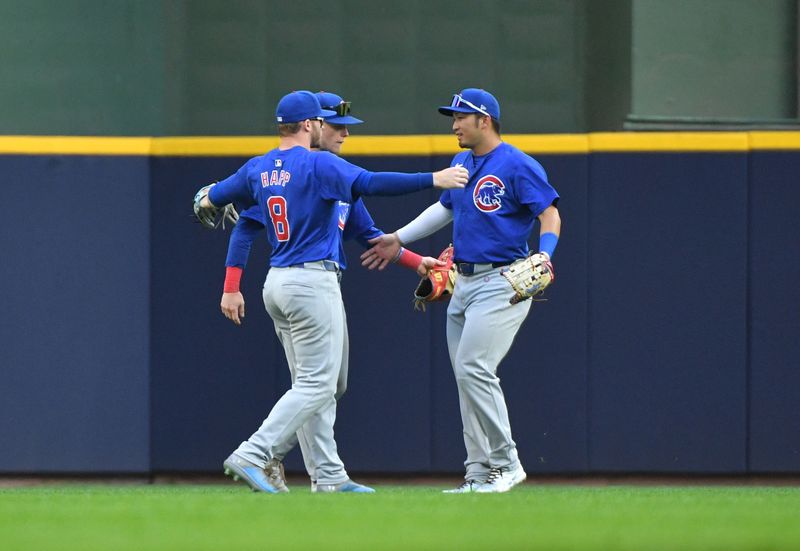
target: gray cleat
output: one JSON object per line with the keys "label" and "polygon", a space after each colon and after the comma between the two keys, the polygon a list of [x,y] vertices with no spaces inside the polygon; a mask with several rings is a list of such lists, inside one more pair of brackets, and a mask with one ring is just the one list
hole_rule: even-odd
{"label": "gray cleat", "polygon": [[223,465],[225,475],[232,476],[235,481],[241,480],[248,484],[253,491],[269,493],[277,493],[280,491],[270,482],[262,468],[240,457],[235,454],[231,454],[225,461]]}
{"label": "gray cleat", "polygon": [[375,493],[374,489],[354,482],[350,479],[338,484],[319,484],[321,483],[312,484],[312,492],[319,493]]}

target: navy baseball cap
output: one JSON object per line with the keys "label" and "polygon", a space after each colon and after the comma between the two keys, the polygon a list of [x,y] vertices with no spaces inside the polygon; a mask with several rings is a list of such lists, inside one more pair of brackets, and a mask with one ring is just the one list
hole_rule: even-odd
{"label": "navy baseball cap", "polygon": [[279,102],[276,109],[276,119],[277,123],[282,124],[297,122],[317,118],[324,118],[336,114],[335,112],[322,109],[316,96],[309,91],[302,90],[290,93],[283,97]]}
{"label": "navy baseball cap", "polygon": [[467,88],[456,94],[454,94],[450,105],[438,107],[438,111],[444,115],[451,116],[454,112],[465,113],[477,113],[489,116],[496,121],[500,122],[500,112],[499,103],[493,95],[483,89],[471,88]]}
{"label": "navy baseball cap", "polygon": [[333,93],[321,91],[315,94],[323,109],[332,110],[334,115],[325,117],[325,122],[332,124],[361,124],[363,121],[350,115],[351,103],[344,101],[342,97]]}

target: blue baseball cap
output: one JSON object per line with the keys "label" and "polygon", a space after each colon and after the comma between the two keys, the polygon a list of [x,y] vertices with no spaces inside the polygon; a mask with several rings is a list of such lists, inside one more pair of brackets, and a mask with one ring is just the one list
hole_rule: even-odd
{"label": "blue baseball cap", "polygon": [[496,121],[500,122],[500,112],[499,103],[493,95],[483,89],[473,88],[467,88],[456,94],[454,94],[450,105],[438,107],[438,111],[444,115],[451,116],[454,112],[465,113],[477,113],[489,116]]}
{"label": "blue baseball cap", "polygon": [[293,92],[284,96],[279,102],[276,109],[276,119],[277,123],[282,124],[297,122],[320,117],[324,118],[337,113],[322,109],[319,101],[315,95],[309,91],[302,90]]}
{"label": "blue baseball cap", "polygon": [[364,121],[349,115],[351,103],[344,101],[342,97],[333,93],[321,91],[315,94],[323,109],[334,111],[334,115],[325,117],[325,122],[332,124],[360,124]]}

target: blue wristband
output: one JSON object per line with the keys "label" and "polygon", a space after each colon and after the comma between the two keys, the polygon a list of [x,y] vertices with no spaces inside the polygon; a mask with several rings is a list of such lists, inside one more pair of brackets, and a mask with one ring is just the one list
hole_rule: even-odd
{"label": "blue wristband", "polygon": [[540,237],[539,252],[545,252],[552,258],[555,249],[557,245],[558,239],[559,239],[557,235],[551,232],[548,232],[541,235]]}

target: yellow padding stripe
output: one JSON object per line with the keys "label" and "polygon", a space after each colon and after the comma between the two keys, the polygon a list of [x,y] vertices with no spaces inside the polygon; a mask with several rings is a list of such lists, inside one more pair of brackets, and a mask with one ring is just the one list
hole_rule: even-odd
{"label": "yellow padding stripe", "polygon": [[153,137],[83,137],[61,136],[0,136],[0,154],[65,155],[150,155]]}
{"label": "yellow padding stripe", "polygon": [[[786,131],[760,131],[756,132],[633,132],[570,134],[510,134],[502,136],[504,140],[531,154],[584,154],[592,152],[742,152],[753,150],[800,150],[800,132]],[[45,155],[217,156],[246,157],[262,154],[278,145],[278,138],[271,136],[233,137],[81,137],[59,136],[0,136],[0,154]],[[451,155],[461,150],[453,135],[360,136],[356,135],[348,138],[341,152],[347,156],[381,156],[404,155],[410,156]]]}
{"label": "yellow padding stripe", "polygon": [[166,137],[152,138],[152,145],[151,154],[155,156],[223,156],[232,157],[241,156],[250,157],[262,154],[278,146],[280,140],[276,137],[263,136],[259,137]]}
{"label": "yellow padding stripe", "polygon": [[800,132],[782,131],[775,131],[771,132],[749,132],[751,149],[758,150],[796,150],[800,149]]}
{"label": "yellow padding stripe", "polygon": [[750,150],[748,132],[690,132],[644,133],[621,132],[619,133],[597,133],[589,134],[589,149],[593,152],[634,152],[641,151],[664,152],[701,152],[714,151],[733,152],[746,151]]}

